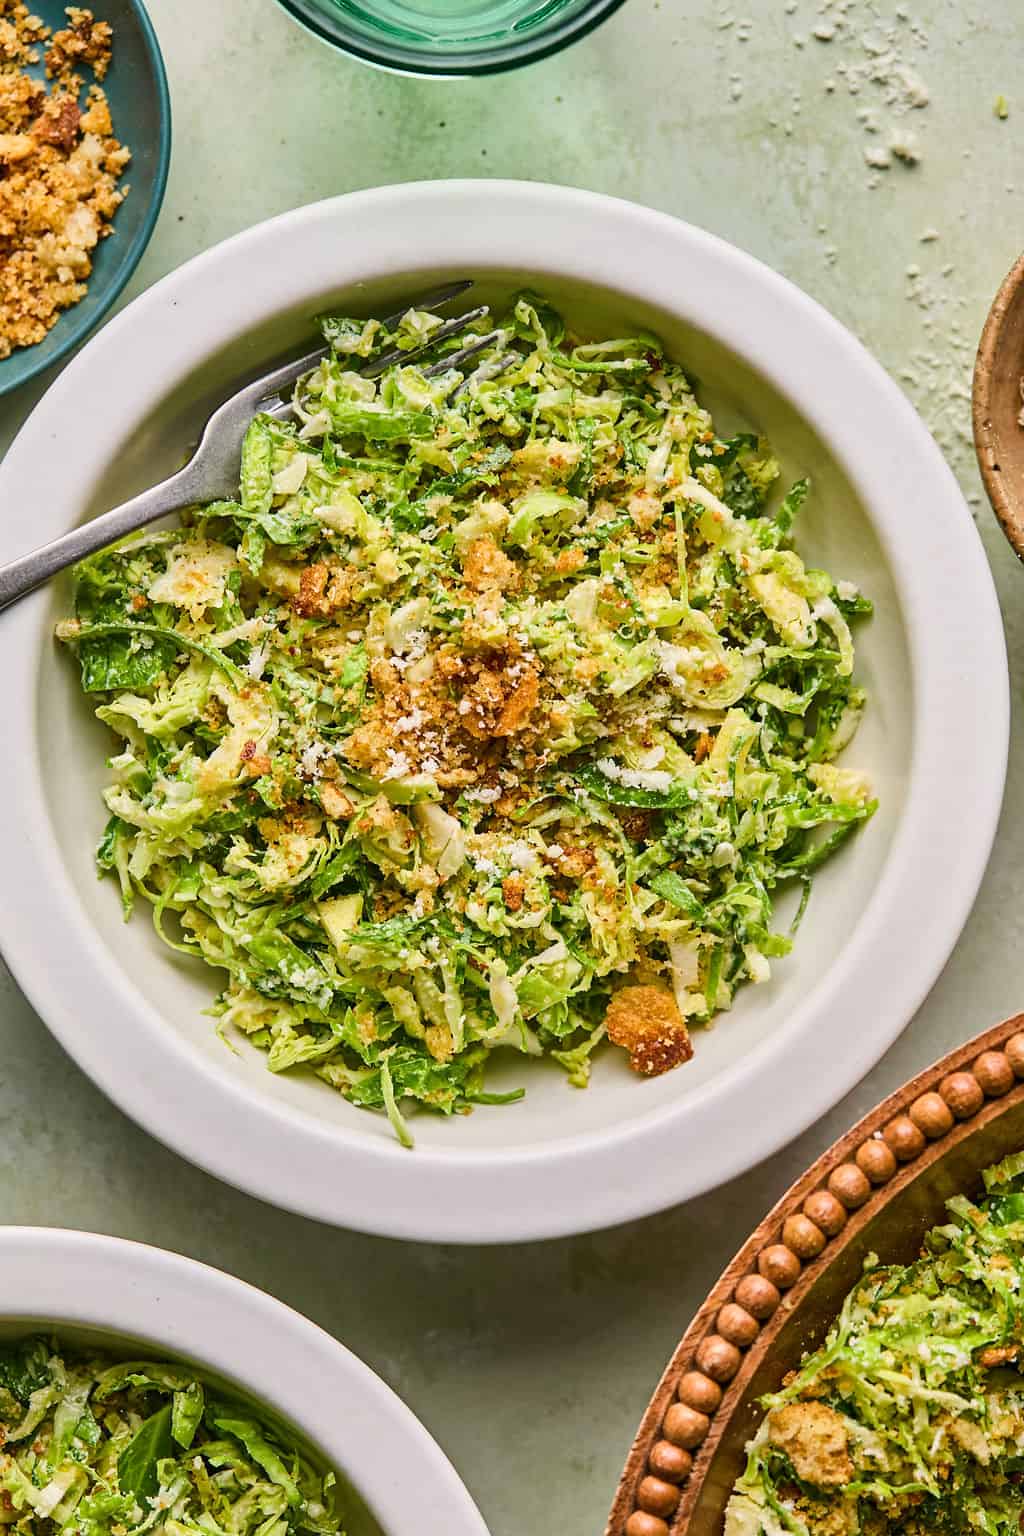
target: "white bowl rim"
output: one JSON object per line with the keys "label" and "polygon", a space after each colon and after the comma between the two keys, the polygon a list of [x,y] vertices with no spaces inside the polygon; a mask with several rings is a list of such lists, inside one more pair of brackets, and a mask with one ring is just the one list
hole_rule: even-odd
{"label": "white bowl rim", "polygon": [[487,1526],[451,1463],[414,1414],[370,1368],[328,1333],[285,1304],[237,1278],[189,1258],[137,1242],[76,1230],[3,1226],[0,1230],[0,1319],[53,1330],[100,1329],[161,1348],[237,1383],[246,1394],[287,1419],[348,1479],[388,1536],[414,1530],[422,1536],[487,1536]]}
{"label": "white bowl rim", "polygon": [[[299,1113],[217,1073],[160,1023],[112,962],[98,954],[54,841],[33,764],[37,650],[45,597],[37,593],[6,615],[8,751],[0,755],[0,837],[7,854],[0,880],[0,914],[6,958],[25,993],[71,1056],[123,1110],[172,1148],[228,1182],[286,1208],[343,1226],[404,1239],[473,1243],[530,1240],[592,1230],[652,1213],[716,1186],[773,1153],[832,1107],[886,1051],[928,993],[959,937],[985,870],[1002,804],[1009,736],[1009,683],[1001,617],[988,562],[961,491],[925,426],[897,385],[845,327],[789,281],[729,243],[670,216],[599,194],[529,182],[455,181],[414,183],[349,194],[281,214],[206,251],[141,295],[92,340],[44,395],[0,467],[0,552],[11,557],[67,527],[67,512],[37,501],[38,465],[59,440],[75,458],[78,485],[94,485],[105,465],[104,408],[83,424],[80,406],[93,381],[131,371],[138,420],[189,370],[191,335],[201,334],[206,356],[296,300],[370,278],[429,271],[548,270],[643,299],[683,318],[752,363],[828,443],[870,514],[900,591],[915,689],[912,765],[906,805],[874,898],[827,977],[794,1007],[790,1028],[708,1084],[698,1103],[670,1104],[617,1125],[522,1149],[399,1148]],[[311,235],[336,231],[330,262]],[[55,917],[59,917],[61,966],[51,965]],[[231,271],[245,267],[247,283],[231,283]]]}

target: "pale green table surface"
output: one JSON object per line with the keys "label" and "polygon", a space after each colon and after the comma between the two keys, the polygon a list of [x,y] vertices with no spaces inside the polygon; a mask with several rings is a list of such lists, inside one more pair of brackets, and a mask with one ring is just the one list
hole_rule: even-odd
{"label": "pale green table surface", "polygon": [[[896,19],[896,53],[929,87],[932,102],[898,119],[883,105],[874,135],[857,114],[883,102],[888,87],[867,81],[851,96],[866,58],[895,80],[875,8],[862,1],[762,0],[632,0],[577,49],[517,74],[478,82],[434,83],[375,75],[305,35],[269,0],[149,0],[167,61],[176,118],[167,204],[130,295],[212,242],[290,206],[352,189],[408,179],[484,175],[554,180],[623,195],[681,215],[753,251],[827,304],[908,384],[973,498],[1006,615],[1015,699],[1024,669],[1023,576],[981,498],[970,449],[967,391],[973,345],[994,289],[1024,242],[1024,167],[1024,37],[1017,0],[908,0],[902,18],[883,0],[880,20]],[[768,1164],[671,1214],[596,1236],[526,1247],[472,1251],[418,1247],[349,1235],[277,1212],[218,1184],[160,1147],[113,1109],[67,1059],[6,978],[0,1052],[0,1221],[92,1228],[167,1246],[235,1272],[289,1302],[341,1337],[401,1393],[455,1459],[496,1536],[585,1536],[599,1531],[646,1397],[696,1303],[753,1224],[801,1168],[885,1092],[963,1038],[1024,1005],[1024,954],[1017,916],[1024,891],[1024,737],[1017,732],[998,844],[972,920],[935,990],[890,1055],[833,1113]],[[871,173],[863,154],[886,142],[889,123],[916,131],[922,163]],[[5,445],[42,389],[31,388],[0,402],[0,445]],[[846,16],[847,31],[830,41],[813,36]],[[1000,92],[1011,98],[1005,122],[993,110]]]}

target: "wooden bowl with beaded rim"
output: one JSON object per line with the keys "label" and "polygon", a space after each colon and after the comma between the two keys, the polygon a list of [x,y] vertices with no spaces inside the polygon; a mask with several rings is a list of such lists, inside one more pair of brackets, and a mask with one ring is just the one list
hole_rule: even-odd
{"label": "wooden bowl with beaded rim", "polygon": [[758,1402],[823,1338],[871,1252],[892,1263],[914,1258],[925,1231],[943,1217],[944,1203],[953,1193],[978,1191],[982,1169],[1024,1146],[1024,1013],[999,1024],[941,1059],[886,1099],[829,1149],[786,1193],[731,1262],[692,1321],[652,1397],[629,1456],[605,1533],[613,1536],[721,1536],[725,1506],[745,1460],[745,1447],[763,1416]]}
{"label": "wooden bowl with beaded rim", "polygon": [[994,300],[982,332],[974,370],[972,407],[974,439],[978,462],[987,494],[1007,539],[1020,559],[1024,560],[1024,427],[1021,420],[1024,371],[1024,254],[1007,275]]}

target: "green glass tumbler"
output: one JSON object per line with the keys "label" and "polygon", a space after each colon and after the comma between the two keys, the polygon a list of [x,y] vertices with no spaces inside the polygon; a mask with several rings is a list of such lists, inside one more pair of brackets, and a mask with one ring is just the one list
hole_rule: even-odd
{"label": "green glass tumbler", "polygon": [[340,49],[378,67],[400,73],[450,78],[504,71],[545,57],[581,37],[617,9],[625,0],[279,0],[286,10],[308,29]]}

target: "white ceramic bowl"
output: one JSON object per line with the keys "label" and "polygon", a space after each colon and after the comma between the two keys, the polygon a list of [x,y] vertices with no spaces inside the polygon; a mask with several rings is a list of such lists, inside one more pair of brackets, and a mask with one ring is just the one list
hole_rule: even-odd
{"label": "white ceramic bowl", "polygon": [[292,1427],[339,1475],[347,1536],[488,1536],[484,1521],[447,1458],[413,1414],[369,1368],[321,1329],[280,1302],[233,1277],[181,1256],[140,1244],[84,1232],[0,1226],[0,1339],[9,1339],[40,1328],[76,1343],[99,1346],[122,1358],[161,1355],[184,1360],[261,1405]]}
{"label": "white ceramic bowl", "polygon": [[579,327],[653,327],[688,365],[721,415],[765,428],[791,474],[810,472],[815,489],[798,531],[803,552],[874,596],[877,616],[859,631],[859,674],[871,692],[870,709],[849,757],[873,773],[882,809],[820,876],[795,950],[769,985],[743,990],[731,1015],[697,1039],[695,1060],[672,1074],[641,1082],[614,1052],[601,1057],[588,1092],[569,1088],[558,1068],[511,1059],[495,1073],[499,1085],[526,1084],[525,1102],[450,1119],[415,1116],[416,1152],[397,1146],[384,1119],[353,1108],[313,1078],[271,1076],[255,1049],[232,1056],[203,1015],[218,981],[162,947],[143,916],[124,927],[113,887],[96,885],[91,855],[103,821],[99,798],[108,740],[77,690],[73,667],[52,641],[52,625],[69,601],[66,585],[38,594],[0,620],[7,673],[5,750],[0,755],[0,913],[5,951],[23,988],[69,1052],[127,1113],[193,1161],[267,1200],[340,1224],[406,1238],[464,1241],[528,1239],[599,1227],[662,1208],[735,1175],[798,1134],[855,1083],[904,1027],[947,959],[974,899],[994,834],[1004,781],[1008,723],[1007,669],[1000,617],[982,547],[954,478],[906,398],[855,339],[815,303],[764,266],[707,234],[649,210],[583,192],[514,182],[419,184],[351,195],[285,214],[203,254],[144,294],[99,334],[53,385],[0,467],[0,553],[10,557],[111,504],[175,467],[209,406],[238,374],[307,339],[312,315],[332,304],[373,308],[445,277],[472,275],[494,296],[527,282],[546,291]]}

